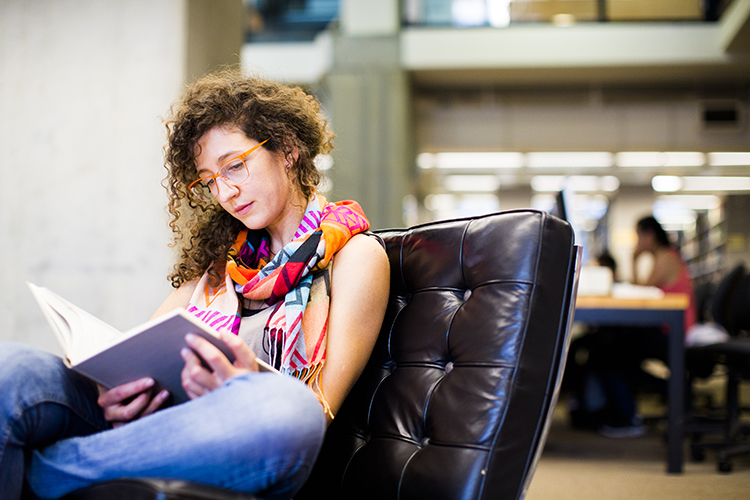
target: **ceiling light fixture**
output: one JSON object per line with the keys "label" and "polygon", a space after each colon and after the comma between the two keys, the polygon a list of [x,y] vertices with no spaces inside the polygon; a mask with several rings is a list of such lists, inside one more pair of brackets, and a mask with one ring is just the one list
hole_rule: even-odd
{"label": "ceiling light fixture", "polygon": [[587,168],[602,168],[611,167],[614,162],[612,153],[606,152],[533,152],[527,154],[527,165],[531,168],[574,168],[578,167]]}
{"label": "ceiling light fixture", "polygon": [[713,152],[708,154],[708,163],[712,166],[750,166],[750,152]]}

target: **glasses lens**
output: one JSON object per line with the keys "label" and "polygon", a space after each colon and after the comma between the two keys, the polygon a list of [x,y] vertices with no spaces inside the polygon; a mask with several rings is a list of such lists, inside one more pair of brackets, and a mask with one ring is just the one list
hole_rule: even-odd
{"label": "glasses lens", "polygon": [[231,183],[235,185],[245,181],[248,177],[248,170],[245,162],[241,159],[237,159],[221,168],[220,175]]}

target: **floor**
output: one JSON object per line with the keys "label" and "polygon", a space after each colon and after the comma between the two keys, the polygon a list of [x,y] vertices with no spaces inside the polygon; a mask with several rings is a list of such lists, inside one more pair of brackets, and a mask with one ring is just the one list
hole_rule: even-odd
{"label": "floor", "polygon": [[716,472],[715,455],[709,453],[704,462],[696,463],[690,460],[687,446],[684,474],[666,474],[666,446],[664,440],[664,424],[657,422],[650,425],[648,433],[643,437],[618,439],[607,438],[595,432],[574,430],[568,423],[563,401],[558,407],[544,451],[526,497],[527,500],[631,500],[705,500],[709,499],[728,500],[750,500],[750,457],[734,459],[732,472],[728,474]]}

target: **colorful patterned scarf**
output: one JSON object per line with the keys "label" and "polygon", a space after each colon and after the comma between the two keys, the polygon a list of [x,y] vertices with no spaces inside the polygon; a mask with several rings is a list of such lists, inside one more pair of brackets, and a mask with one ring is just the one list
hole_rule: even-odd
{"label": "colorful patterned scarf", "polygon": [[241,231],[229,252],[225,263],[212,266],[221,278],[219,287],[210,287],[208,272],[201,279],[191,299],[188,311],[217,330],[222,328],[238,335],[241,318],[242,306],[239,295],[249,299],[254,307],[275,306],[267,322],[264,333],[269,337],[271,364],[278,370],[301,380],[310,386],[322,402],[327,413],[331,413],[320,387],[320,375],[325,360],[327,323],[330,298],[330,273],[334,254],[342,248],[352,236],[369,229],[369,223],[360,206],[354,200],[327,204],[321,210],[318,196],[312,196],[300,225],[293,238],[275,257],[271,258],[269,237],[265,231]]}

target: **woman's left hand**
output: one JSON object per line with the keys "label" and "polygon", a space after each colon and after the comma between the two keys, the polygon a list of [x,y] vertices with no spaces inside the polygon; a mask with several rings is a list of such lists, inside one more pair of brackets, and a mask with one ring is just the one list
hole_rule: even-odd
{"label": "woman's left hand", "polygon": [[[243,373],[258,371],[258,366],[253,352],[238,336],[222,331],[219,336],[227,345],[235,356],[235,360],[232,364],[221,351],[203,338],[190,334],[186,335],[185,339],[190,349],[184,347],[181,352],[185,365],[181,373],[182,385],[188,396],[192,399],[199,397],[217,388],[230,378]],[[202,358],[211,369],[207,369],[201,362]]]}

